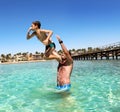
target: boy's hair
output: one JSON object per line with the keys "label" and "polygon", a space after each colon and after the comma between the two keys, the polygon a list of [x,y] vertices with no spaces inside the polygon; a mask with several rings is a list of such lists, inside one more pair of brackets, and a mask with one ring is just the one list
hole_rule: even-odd
{"label": "boy's hair", "polygon": [[35,21],[31,23],[33,23],[33,24],[38,26],[39,29],[41,27],[41,25],[40,21]]}

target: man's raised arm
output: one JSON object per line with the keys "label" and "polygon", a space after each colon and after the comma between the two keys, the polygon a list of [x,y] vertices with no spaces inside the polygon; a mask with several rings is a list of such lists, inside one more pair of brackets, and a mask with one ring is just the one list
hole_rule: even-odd
{"label": "man's raised arm", "polygon": [[58,40],[61,46],[61,47],[67,58],[70,62],[73,62],[73,60],[69,52],[66,47],[63,43],[63,42],[58,35],[56,37]]}

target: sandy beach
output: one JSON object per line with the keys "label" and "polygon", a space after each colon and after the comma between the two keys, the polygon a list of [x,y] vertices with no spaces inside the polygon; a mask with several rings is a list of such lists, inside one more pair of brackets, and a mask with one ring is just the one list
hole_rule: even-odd
{"label": "sandy beach", "polygon": [[30,61],[22,61],[12,62],[8,62],[0,63],[1,64],[17,64],[24,63],[28,63],[39,62],[43,62],[48,60],[32,60]]}

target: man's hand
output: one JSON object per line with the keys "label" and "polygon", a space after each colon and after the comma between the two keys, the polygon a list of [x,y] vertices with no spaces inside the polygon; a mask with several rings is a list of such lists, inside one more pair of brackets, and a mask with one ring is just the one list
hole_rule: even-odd
{"label": "man's hand", "polygon": [[56,39],[57,38],[59,42],[61,41],[60,36],[56,35]]}

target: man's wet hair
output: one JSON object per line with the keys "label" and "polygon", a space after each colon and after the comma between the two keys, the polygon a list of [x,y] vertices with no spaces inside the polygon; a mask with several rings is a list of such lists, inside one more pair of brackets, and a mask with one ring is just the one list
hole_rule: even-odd
{"label": "man's wet hair", "polygon": [[[63,52],[64,51],[59,51],[58,53],[60,56]],[[71,55],[72,55],[70,50],[68,51],[71,57]]]}
{"label": "man's wet hair", "polygon": [[38,26],[39,29],[41,27],[41,25],[40,21],[35,21],[31,23],[33,23],[33,24]]}

